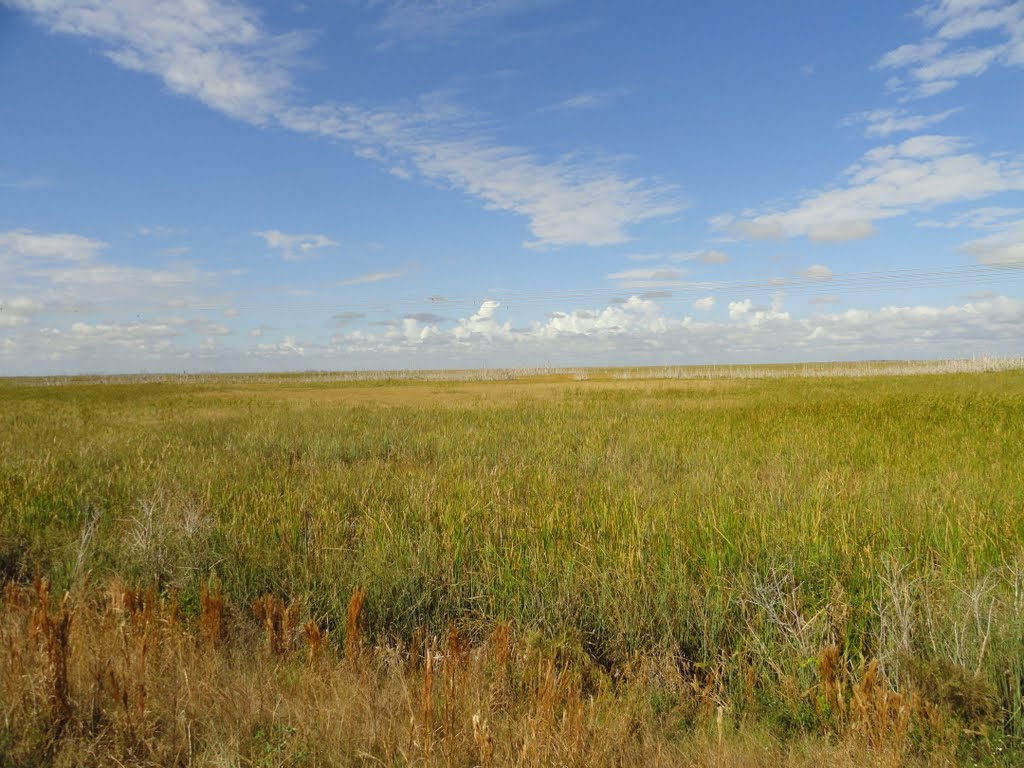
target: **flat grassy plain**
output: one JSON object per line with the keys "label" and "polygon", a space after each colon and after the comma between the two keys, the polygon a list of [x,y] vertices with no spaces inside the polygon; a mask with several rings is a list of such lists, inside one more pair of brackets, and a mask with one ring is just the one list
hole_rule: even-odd
{"label": "flat grassy plain", "polygon": [[0,580],[7,582],[0,623],[0,765],[779,765],[1019,764],[1024,758],[1024,371],[876,376],[789,369],[774,375],[657,378],[653,372],[592,371],[481,381],[469,377],[354,380],[312,376],[0,381]]}

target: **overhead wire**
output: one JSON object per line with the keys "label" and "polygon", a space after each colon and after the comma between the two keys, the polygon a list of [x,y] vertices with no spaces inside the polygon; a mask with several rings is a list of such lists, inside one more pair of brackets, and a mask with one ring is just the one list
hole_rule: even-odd
{"label": "overhead wire", "polygon": [[494,301],[504,308],[550,306],[557,303],[609,303],[625,300],[632,296],[669,300],[728,293],[744,298],[751,294],[767,294],[782,293],[788,295],[907,291],[929,288],[962,288],[972,284],[998,281],[999,285],[1024,279],[1024,261],[990,265],[971,265],[947,268],[905,269],[795,276],[731,281],[640,280],[620,281],[618,285],[605,288],[559,289],[542,291],[491,290],[452,296],[437,295],[399,296],[387,300],[355,301],[343,299],[280,303],[270,301],[257,303],[222,301],[187,302],[173,307],[147,308],[147,313],[158,311],[247,311],[360,313],[365,314],[409,311],[414,309],[438,312],[454,308],[479,308],[485,301]]}

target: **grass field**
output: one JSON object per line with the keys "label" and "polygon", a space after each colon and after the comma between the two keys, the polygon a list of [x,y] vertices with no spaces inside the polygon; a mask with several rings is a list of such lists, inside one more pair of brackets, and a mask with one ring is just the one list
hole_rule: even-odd
{"label": "grass field", "polygon": [[704,376],[621,371],[551,371],[547,375],[349,379],[309,376],[0,381],[0,578],[9,583],[0,615],[0,764],[7,765],[621,765],[818,765],[1019,764],[1024,758],[1024,370],[948,373],[875,367]]}

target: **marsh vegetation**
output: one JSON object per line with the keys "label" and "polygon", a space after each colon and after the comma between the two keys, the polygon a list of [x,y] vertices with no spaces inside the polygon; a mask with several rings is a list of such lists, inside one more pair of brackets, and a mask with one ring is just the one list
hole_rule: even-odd
{"label": "marsh vegetation", "polygon": [[875,376],[843,374],[656,378],[613,371],[558,372],[492,381],[210,377],[193,380],[0,382],[0,577],[7,584],[0,620],[0,763],[12,765],[594,765],[953,764],[963,761],[1013,765],[1024,759],[1024,371]]}

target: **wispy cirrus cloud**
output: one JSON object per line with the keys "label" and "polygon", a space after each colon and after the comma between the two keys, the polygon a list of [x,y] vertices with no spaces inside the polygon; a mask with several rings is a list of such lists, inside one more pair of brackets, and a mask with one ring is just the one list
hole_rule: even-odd
{"label": "wispy cirrus cloud", "polygon": [[[185,0],[7,0],[12,6],[31,13],[52,31],[100,41],[108,58],[120,67],[155,75],[173,93],[196,99],[227,116],[257,125],[275,124],[295,132],[351,142],[359,153],[400,177],[444,184],[480,200],[486,208],[515,213],[528,219],[532,246],[607,245],[626,242],[630,227],[677,213],[683,206],[673,186],[620,173],[611,161],[565,154],[551,159],[467,127],[464,113],[428,99],[416,107],[369,107],[328,103],[310,105],[299,102],[293,76],[296,62],[309,46],[309,36],[303,33],[271,34],[257,12],[235,0],[211,0],[198,4]],[[427,19],[449,29],[460,29],[477,20],[518,12],[543,0],[427,1],[381,3],[387,29],[412,29]]]}
{"label": "wispy cirrus cloud", "polygon": [[419,172],[429,179],[441,180],[481,198],[488,208],[515,212],[528,218],[534,239],[523,244],[529,247],[578,245],[601,246],[620,244],[629,241],[628,229],[635,225],[674,214],[683,208],[670,187],[623,176],[599,165],[581,164],[568,156],[546,162],[525,150],[490,144],[475,138],[453,142],[415,143],[397,149],[408,151]]}
{"label": "wispy cirrus cloud", "polygon": [[939,113],[927,114],[914,114],[905,109],[893,108],[879,109],[860,112],[843,119],[840,124],[845,126],[864,125],[865,135],[869,137],[885,137],[895,133],[908,132],[918,132],[924,130],[944,121],[963,109],[958,107],[949,109]]}
{"label": "wispy cirrus cloud", "polygon": [[285,261],[298,261],[312,256],[317,251],[324,248],[336,247],[340,244],[323,234],[288,234],[275,229],[253,232],[254,235],[264,240],[268,247],[279,252]]}
{"label": "wispy cirrus cloud", "polygon": [[329,325],[337,327],[343,327],[351,324],[366,317],[365,312],[355,311],[345,311],[334,314],[327,320]]}
{"label": "wispy cirrus cloud", "polygon": [[1024,219],[1008,222],[999,232],[970,241],[960,246],[960,250],[977,258],[980,263],[993,266],[1016,267],[1024,267]]}
{"label": "wispy cirrus cloud", "polygon": [[632,89],[626,88],[611,88],[585,91],[574,94],[547,106],[542,110],[548,112],[574,112],[591,110],[604,107],[629,94]]}
{"label": "wispy cirrus cloud", "polygon": [[445,100],[429,99],[413,110],[383,110],[371,112],[349,106],[325,105],[311,109],[292,109],[281,117],[292,130],[352,142],[364,154],[403,178],[418,177],[463,191],[483,201],[486,208],[517,213],[527,218],[534,240],[523,243],[529,247],[577,245],[604,246],[628,242],[630,226],[672,215],[684,207],[671,185],[620,175],[613,161],[569,155],[546,160],[529,150],[500,143],[462,126],[473,123],[473,117]]}
{"label": "wispy cirrus cloud", "polygon": [[139,227],[133,232],[131,236],[149,238],[147,237],[162,238],[177,235],[183,235],[187,231],[183,228],[158,224],[156,225]]}
{"label": "wispy cirrus cloud", "polygon": [[644,298],[668,298],[672,294],[662,289],[671,289],[680,288],[693,289],[707,284],[696,283],[685,279],[689,271],[671,263],[665,263],[648,267],[628,269],[607,274],[604,278],[615,282],[618,288],[625,290],[643,290],[648,292],[643,295]]}
{"label": "wispy cirrus cloud", "polygon": [[499,19],[522,14],[541,6],[550,4],[559,0],[371,0],[368,4],[371,10],[378,10],[380,14],[375,26],[377,32],[384,40],[383,45],[408,44],[419,46],[444,44],[487,27],[490,23]]}
{"label": "wispy cirrus cloud", "polygon": [[337,286],[349,286],[362,285],[397,279],[404,277],[408,272],[404,270],[396,271],[380,271],[367,273],[337,282]]}
{"label": "wispy cirrus cloud", "polygon": [[651,267],[630,269],[608,274],[607,279],[617,281],[623,288],[653,287],[678,284],[686,275],[686,270],[672,266],[655,266]]}
{"label": "wispy cirrus cloud", "polygon": [[944,220],[929,219],[918,221],[916,226],[931,228],[953,229],[963,227],[975,229],[986,229],[1003,225],[1006,219],[1024,215],[1024,209],[998,206],[984,206],[963,211]]}
{"label": "wispy cirrus cloud", "polygon": [[689,262],[694,262],[702,264],[721,264],[728,263],[730,257],[724,252],[717,249],[702,249],[691,251],[680,251],[626,254],[626,258],[632,261],[641,262],[659,261],[676,263]]}
{"label": "wispy cirrus cloud", "polygon": [[790,209],[764,212],[749,209],[738,216],[729,214],[715,217],[709,222],[713,228],[750,239],[779,239],[804,236],[816,242],[840,242],[870,237],[875,231],[875,223],[917,210],[927,210],[946,204],[980,199],[1003,192],[1024,190],[1024,158],[1001,155],[984,156],[969,152],[964,141],[954,136],[921,135],[896,144],[879,147],[869,151],[855,164],[844,171],[837,183],[828,189],[810,194]]}
{"label": "wispy cirrus cloud", "polygon": [[31,190],[44,188],[50,186],[51,182],[48,178],[39,176],[21,177],[13,177],[0,175],[0,189],[23,190]]}
{"label": "wispy cirrus cloud", "polygon": [[7,4],[33,14],[52,31],[101,41],[104,55],[121,68],[156,75],[172,93],[195,99],[234,118],[258,125],[269,123],[292,89],[291,66],[310,41],[306,33],[269,34],[258,12],[240,3],[218,0],[197,3],[184,0],[139,1],[129,0],[4,0]]}
{"label": "wispy cirrus cloud", "polygon": [[963,78],[979,76],[995,65],[1018,68],[1024,66],[1024,5],[1018,0],[931,0],[918,7],[915,13],[929,32],[922,41],[902,45],[882,55],[875,67],[899,72],[888,82],[891,89],[911,97],[928,97],[950,90]]}

